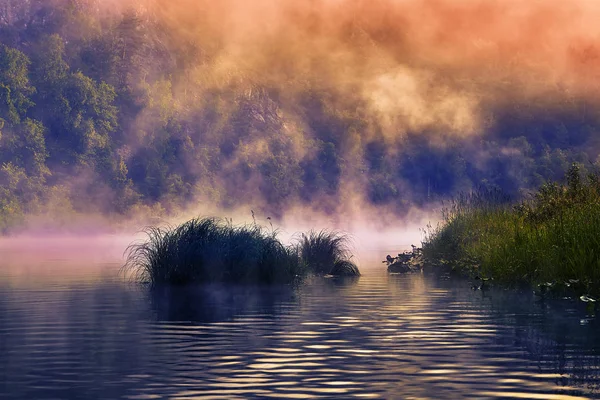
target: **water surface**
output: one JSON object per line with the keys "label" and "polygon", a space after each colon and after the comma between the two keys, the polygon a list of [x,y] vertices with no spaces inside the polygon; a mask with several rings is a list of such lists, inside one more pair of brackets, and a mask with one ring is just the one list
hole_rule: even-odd
{"label": "water surface", "polygon": [[119,260],[110,263],[49,257],[45,260],[29,259],[30,249],[8,250],[2,247],[0,263],[0,399],[78,399],[321,398],[541,398],[600,398],[600,324],[577,303],[540,303],[531,294],[499,290],[473,291],[469,283],[418,275],[388,277],[376,251],[362,265],[363,276],[357,281],[316,280],[298,289],[284,288],[210,286],[151,289],[119,280]]}

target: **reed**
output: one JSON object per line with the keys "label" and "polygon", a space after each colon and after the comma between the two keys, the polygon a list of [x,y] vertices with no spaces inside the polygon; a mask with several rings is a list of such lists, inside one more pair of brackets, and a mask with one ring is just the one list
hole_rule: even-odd
{"label": "reed", "polygon": [[485,193],[463,196],[446,208],[443,223],[435,228],[429,227],[423,242],[423,253],[428,262],[438,265],[445,264],[454,269],[489,278],[511,285],[523,284],[546,285],[581,295],[591,295],[597,298],[600,294],[600,187],[598,175],[591,175],[583,180],[575,164],[566,174],[566,183],[547,183],[529,198],[515,205]]}
{"label": "reed", "polygon": [[291,283],[302,278],[311,273],[317,275],[359,275],[358,268],[348,259],[349,251],[346,237],[339,234],[322,232],[318,234],[313,232],[303,236],[299,242],[288,246],[283,245],[277,237],[277,231],[264,228],[255,223],[235,227],[229,222],[214,218],[196,218],[175,227],[151,227],[146,229],[147,241],[131,244],[126,251],[127,256],[123,272],[137,281],[155,284],[180,284],[210,282],[255,283]]}
{"label": "reed", "polygon": [[334,231],[323,230],[318,232],[314,230],[300,236],[297,246],[299,256],[303,264],[307,266],[312,272],[318,275],[359,276],[360,273],[356,264],[351,261],[350,240],[348,236]]}

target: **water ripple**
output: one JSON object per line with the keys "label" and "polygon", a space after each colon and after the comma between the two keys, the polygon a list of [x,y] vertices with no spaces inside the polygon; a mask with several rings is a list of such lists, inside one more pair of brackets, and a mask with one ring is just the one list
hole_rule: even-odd
{"label": "water ripple", "polygon": [[[600,398],[600,332],[598,320],[577,309],[536,304],[531,295],[500,291],[473,292],[467,283],[433,279],[422,275],[389,276],[379,269],[366,270],[360,281],[347,285],[318,280],[298,289],[284,288],[207,286],[192,288],[159,288],[152,290],[115,281],[108,272],[96,271],[88,281],[80,275],[63,283],[56,280],[49,285],[29,284],[20,275],[14,280],[6,268],[0,276],[0,397],[4,399],[105,398],[147,399],[324,398],[532,398],[557,399]],[[115,272],[114,264],[94,267]]]}

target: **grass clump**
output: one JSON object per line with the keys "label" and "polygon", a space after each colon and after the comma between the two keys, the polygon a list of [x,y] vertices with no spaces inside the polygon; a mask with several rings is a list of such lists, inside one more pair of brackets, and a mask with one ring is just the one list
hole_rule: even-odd
{"label": "grass clump", "polygon": [[[126,251],[127,259],[123,268],[125,273],[132,275],[135,280],[155,284],[180,284],[210,282],[255,283],[291,283],[311,273],[322,275],[327,273],[337,275],[359,274],[356,266],[343,258],[347,255],[346,238],[337,234],[316,234],[312,232],[298,244],[286,246],[279,241],[276,230],[269,231],[255,223],[246,225],[235,226],[228,222],[213,218],[196,218],[175,227],[160,228],[154,227],[146,229],[147,241],[130,245]],[[303,248],[313,248],[313,253],[304,252]],[[319,244],[311,246],[312,240],[319,240]]]}
{"label": "grass clump", "polygon": [[426,260],[434,264],[446,266],[512,285],[522,283],[558,288],[563,292],[600,297],[600,180],[595,173],[583,179],[577,165],[573,165],[566,174],[566,183],[546,183],[530,198],[515,206],[497,191],[483,191],[458,198],[444,211],[443,223],[436,228],[429,227],[423,242],[423,252]]}
{"label": "grass clump", "polygon": [[302,263],[310,268],[311,272],[320,275],[351,276],[359,276],[360,274],[357,266],[350,260],[351,256],[349,248],[349,238],[337,232],[323,230],[321,231],[311,231],[307,234],[302,234],[297,245],[299,255]]}

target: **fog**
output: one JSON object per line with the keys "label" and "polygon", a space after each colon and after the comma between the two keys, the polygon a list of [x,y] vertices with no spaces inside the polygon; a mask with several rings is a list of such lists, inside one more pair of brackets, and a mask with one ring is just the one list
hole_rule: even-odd
{"label": "fog", "polygon": [[[33,71],[44,35],[59,34],[70,73],[80,72],[114,87],[117,126],[88,140],[86,151],[67,161],[61,155],[73,145],[43,112],[32,113],[46,126],[48,174],[34,181],[45,185],[30,206],[25,199],[33,197],[20,186],[10,190],[22,204],[27,221],[12,232],[47,236],[60,233],[136,232],[149,224],[174,224],[195,216],[231,217],[235,223],[252,223],[254,211],[260,223],[288,234],[312,228],[339,229],[356,235],[361,243],[415,243],[427,222],[437,223],[442,202],[478,187],[500,188],[516,198],[548,179],[559,179],[571,161],[593,166],[600,149],[595,133],[600,129],[598,74],[600,63],[600,6],[595,1],[391,0],[286,0],[226,1],[188,0],[54,0],[50,2],[3,0],[0,15],[7,45],[14,45],[33,59]],[[89,127],[111,126],[107,122],[90,119]],[[47,98],[32,97],[43,110]],[[20,154],[9,162],[18,165],[23,158]],[[106,153],[108,161],[93,158]]]}

